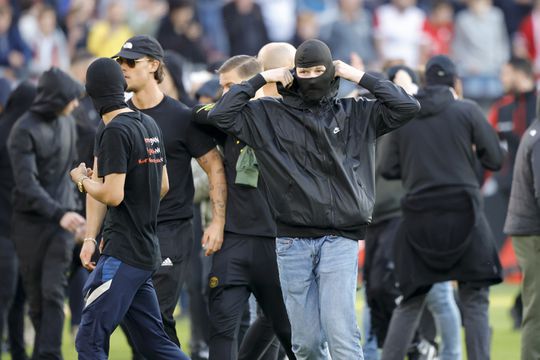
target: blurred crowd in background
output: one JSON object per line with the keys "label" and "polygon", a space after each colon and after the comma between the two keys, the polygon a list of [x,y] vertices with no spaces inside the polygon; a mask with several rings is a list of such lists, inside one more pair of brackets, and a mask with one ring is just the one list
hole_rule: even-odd
{"label": "blurred crowd in background", "polygon": [[0,0],[0,63],[2,77],[14,81],[28,78],[37,79],[42,72],[53,65],[65,70],[85,52],[97,57],[114,55],[127,38],[135,34],[153,34],[166,50],[174,51],[182,57],[184,70],[182,81],[189,91],[198,81],[190,76],[193,71],[215,69],[215,65],[231,56],[240,54],[255,55],[262,46],[270,41],[285,41],[297,46],[308,38],[318,38],[328,43],[335,59],[356,63],[362,61],[367,70],[383,70],[389,66],[401,63],[416,69],[421,68],[429,57],[435,54],[449,54],[458,65],[466,97],[488,101],[498,98],[505,90],[498,76],[502,67],[512,55],[528,58],[533,62],[536,75],[540,75],[540,1],[534,0],[232,0]]}

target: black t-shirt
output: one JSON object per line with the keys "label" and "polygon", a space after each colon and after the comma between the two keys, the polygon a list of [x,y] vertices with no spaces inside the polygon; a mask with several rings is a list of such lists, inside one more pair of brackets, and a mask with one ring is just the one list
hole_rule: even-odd
{"label": "black t-shirt", "polygon": [[103,253],[117,258],[129,265],[147,270],[156,270],[162,262],[156,232],[162,177],[162,170],[166,160],[161,131],[152,118],[139,112],[131,112],[118,115],[106,126],[102,124],[96,137],[97,151],[97,168],[99,178],[114,173],[125,173],[124,198],[121,204],[116,207],[108,207],[104,223],[103,237],[105,242]]}
{"label": "black t-shirt", "polygon": [[[227,186],[227,198],[225,231],[237,234],[270,237],[274,238],[277,232],[275,222],[273,218],[266,198],[263,191],[265,185],[262,176],[259,176],[257,188],[255,188],[244,185],[235,184],[236,175],[237,175],[236,167],[241,151],[247,145],[233,136],[224,133],[217,129],[212,127],[213,131],[209,129],[207,132],[212,134],[223,148],[224,154],[224,165],[226,174]],[[201,124],[207,123],[207,118],[209,110],[197,106],[195,112],[195,121]]]}
{"label": "black t-shirt", "polygon": [[[153,118],[161,129],[163,136],[164,144],[167,154],[168,166],[167,166],[170,188],[169,192],[162,200],[158,216],[158,223],[167,221],[192,218],[193,214],[192,207],[193,203],[194,189],[191,165],[191,159],[201,157],[216,146],[215,141],[198,126],[193,124],[191,110],[175,99],[165,96],[163,100],[156,106],[152,108],[139,110]],[[128,104],[131,108],[138,110],[130,100]]]}

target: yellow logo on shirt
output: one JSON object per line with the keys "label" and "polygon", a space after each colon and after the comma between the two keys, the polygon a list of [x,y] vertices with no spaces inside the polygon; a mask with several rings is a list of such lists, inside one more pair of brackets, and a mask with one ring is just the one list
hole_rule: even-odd
{"label": "yellow logo on shirt", "polygon": [[218,286],[219,282],[218,277],[214,276],[212,276],[211,278],[210,276],[209,282],[209,286],[210,288],[214,288]]}

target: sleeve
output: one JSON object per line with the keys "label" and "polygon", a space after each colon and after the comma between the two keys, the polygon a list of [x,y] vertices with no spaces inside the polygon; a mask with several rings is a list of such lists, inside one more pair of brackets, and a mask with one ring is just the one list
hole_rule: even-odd
{"label": "sleeve", "polygon": [[397,131],[382,137],[377,140],[379,142],[377,149],[380,152],[377,157],[377,172],[381,174],[381,176],[388,180],[395,180],[401,178],[401,169],[399,147],[399,142],[400,130]]}
{"label": "sleeve", "polygon": [[208,134],[198,125],[190,121],[188,126],[188,130],[186,140],[186,145],[188,150],[192,157],[198,158],[204,155],[217,146],[213,137]]}
{"label": "sleeve", "polygon": [[255,95],[256,91],[267,83],[262,75],[258,74],[246,82],[232,86],[230,90],[220,99],[209,113],[208,118],[209,123],[227,133],[234,136],[244,142],[251,147],[255,149],[262,148],[269,139],[270,134],[267,128],[267,119],[265,113],[262,109],[258,109],[259,100],[250,101]]}
{"label": "sleeve", "polygon": [[224,146],[227,136],[224,132],[212,126],[208,119],[208,112],[216,105],[213,103],[209,104],[203,105],[196,105],[192,110],[192,121],[200,127],[203,132],[209,135],[214,138],[219,145]]}
{"label": "sleeve", "polygon": [[129,155],[132,148],[132,144],[127,133],[122,129],[114,127],[107,127],[103,132],[99,144],[97,156],[98,160],[98,177],[104,177],[107,175],[115,173],[120,174],[127,173],[129,165]]}
{"label": "sleeve", "polygon": [[59,221],[68,209],[64,209],[40,184],[33,138],[27,130],[14,126],[8,139],[8,150],[13,170],[14,182],[18,188],[23,190],[18,201],[23,202],[24,208],[37,213],[50,220]]}
{"label": "sleeve", "polygon": [[496,171],[501,168],[503,159],[503,153],[500,145],[498,136],[496,132],[484,116],[481,109],[476,104],[472,104],[471,109],[473,138],[473,142],[476,148],[476,154],[483,167],[489,170]]}
{"label": "sleeve", "polygon": [[534,194],[537,205],[540,207],[540,141],[537,141],[532,148],[530,158],[530,164],[532,172],[533,178]]}
{"label": "sleeve", "polygon": [[367,103],[371,104],[371,108],[369,122],[376,130],[376,136],[378,137],[393,130],[398,128],[416,116],[420,109],[418,101],[413,97],[409,95],[400,87],[387,80],[380,80],[366,72],[358,84],[370,91],[375,96],[376,101],[360,101],[356,103],[357,117],[362,118],[362,112]]}

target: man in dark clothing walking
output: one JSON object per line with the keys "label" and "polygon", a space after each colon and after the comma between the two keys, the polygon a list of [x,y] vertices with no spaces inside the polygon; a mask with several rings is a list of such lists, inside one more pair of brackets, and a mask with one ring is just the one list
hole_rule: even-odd
{"label": "man in dark clothing walking", "polygon": [[12,169],[7,150],[7,140],[11,129],[19,117],[24,114],[31,105],[36,95],[36,87],[29,82],[22,82],[10,95],[4,111],[0,117],[0,284],[3,284],[0,288],[0,340],[4,334],[3,329],[7,319],[9,339],[10,353],[13,360],[22,360],[27,359],[24,343],[24,312],[25,304],[17,256],[13,242],[10,236],[10,222],[12,214],[12,208],[11,197],[14,184]]}
{"label": "man in dark clothing walking", "polygon": [[509,206],[504,230],[506,234],[512,236],[513,245],[521,268],[523,272],[522,293],[523,309],[521,355],[521,359],[535,359],[540,358],[540,344],[537,337],[540,332],[540,280],[539,276],[540,272],[540,141],[540,121],[538,116],[524,134],[516,154],[513,180]]}
{"label": "man in dark clothing walking", "polygon": [[8,148],[14,175],[13,212],[11,227],[11,235],[20,263],[20,269],[30,309],[30,316],[36,332],[33,357],[40,358],[61,359],[61,345],[64,316],[63,310],[66,284],[66,272],[71,260],[73,244],[73,234],[84,229],[85,219],[72,210],[77,209],[75,188],[69,179],[69,171],[76,157],[76,144],[75,121],[70,114],[77,105],[83,90],[79,84],[59,69],[53,68],[42,74],[38,84],[37,95],[29,110],[13,126],[8,141]]}
{"label": "man in dark clothing walking", "polygon": [[382,359],[402,359],[417,327],[427,292],[437,282],[456,280],[460,282],[459,293],[463,312],[468,358],[472,360],[488,359],[490,354],[488,313],[489,299],[488,286],[501,281],[501,269],[492,235],[483,212],[478,180],[475,171],[475,164],[478,159],[483,167],[495,171],[501,167],[502,153],[495,133],[476,104],[470,101],[458,100],[453,88],[456,77],[455,66],[447,56],[436,56],[429,61],[426,68],[427,87],[421,90],[416,96],[422,107],[418,116],[405,127],[390,135],[389,144],[382,156],[382,175],[391,179],[401,178],[407,195],[402,202],[403,219],[397,232],[394,248],[394,258],[397,282],[404,297],[393,314],[383,350]]}
{"label": "man in dark clothing walking", "polygon": [[[90,65],[87,74],[86,88],[103,120],[104,126],[96,136],[97,154],[93,171],[83,163],[71,171],[71,177],[81,192],[85,191],[94,201],[87,203],[88,226],[80,256],[84,266],[93,271],[85,285],[86,302],[76,343],[79,359],[108,359],[109,337],[120,322],[124,321],[137,350],[147,357],[153,359],[187,359],[186,355],[168,337],[164,330],[155,291],[152,284],[151,276],[161,264],[160,254],[156,231],[158,210],[161,199],[169,189],[166,167],[166,156],[160,129],[152,118],[137,111],[130,110],[124,101],[125,79],[119,66],[112,59],[100,58]],[[103,223],[102,254],[96,266],[90,261],[97,246],[96,237]]]}
{"label": "man in dark clothing walking", "polygon": [[[355,313],[358,239],[364,238],[366,225],[370,222],[374,196],[374,158],[376,138],[404,124],[417,113],[419,106],[415,100],[389,81],[379,80],[340,61],[333,62],[328,47],[318,40],[308,40],[298,48],[295,58],[295,71],[284,68],[265,71],[239,85],[233,85],[210,112],[209,119],[215,126],[236,137],[254,149],[272,214],[277,224],[276,249],[280,280],[287,311],[291,322],[293,350],[297,359],[326,359],[325,340],[334,359],[363,359]],[[358,83],[372,92],[378,100],[335,99],[339,82],[336,76]],[[279,83],[284,86],[277,85],[284,99],[263,98],[249,101],[265,83]]]}
{"label": "man in dark clothing walking", "polygon": [[191,111],[182,103],[166,95],[160,90],[158,85],[163,79],[163,50],[157,40],[147,35],[142,35],[129,38],[115,57],[120,66],[127,82],[127,91],[132,91],[134,95],[128,103],[129,107],[152,117],[163,132],[164,145],[168,156],[170,177],[170,190],[161,202],[159,210],[157,234],[160,246],[162,260],[161,265],[152,278],[156,291],[166,332],[172,341],[180,345],[176,332],[173,313],[178,301],[194,239],[192,224],[194,191],[191,166],[191,159],[195,157],[208,176],[213,215],[213,219],[203,234],[202,243],[208,255],[218,251],[223,241],[226,201],[226,183],[222,159],[213,139],[192,122]]}

